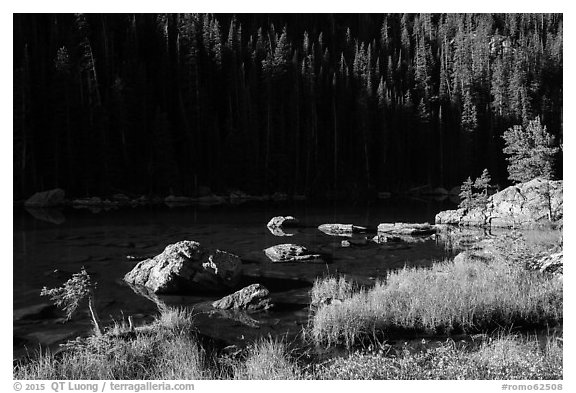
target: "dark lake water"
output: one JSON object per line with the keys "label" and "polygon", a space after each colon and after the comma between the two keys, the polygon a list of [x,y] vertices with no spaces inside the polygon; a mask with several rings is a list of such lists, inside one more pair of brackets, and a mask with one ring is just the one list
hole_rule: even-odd
{"label": "dark lake water", "polygon": [[[30,212],[22,208],[14,209],[14,267],[13,271],[14,311],[14,356],[19,356],[29,350],[37,349],[39,344],[50,346],[88,332],[91,326],[87,312],[81,311],[70,321],[64,322],[61,313],[48,307],[49,299],[38,296],[43,286],[57,287],[84,266],[98,283],[97,294],[98,312],[106,325],[132,314],[137,324],[150,321],[157,312],[156,303],[136,294],[121,279],[138,262],[129,260],[126,256],[152,256],[162,252],[166,245],[182,240],[192,240],[237,254],[243,259],[245,283],[260,282],[269,287],[276,307],[269,311],[251,314],[215,312],[209,305],[218,296],[163,296],[165,302],[195,308],[199,332],[224,342],[241,344],[259,336],[274,335],[294,335],[300,333],[307,322],[309,311],[309,291],[315,278],[327,275],[344,275],[366,286],[384,276],[388,270],[409,266],[429,266],[433,261],[447,257],[444,248],[432,240],[404,245],[371,245],[347,248],[341,246],[343,238],[326,235],[315,228],[322,223],[349,223],[375,229],[380,222],[433,222],[436,212],[455,207],[450,201],[406,200],[387,199],[373,204],[310,205],[305,203],[261,204],[205,208],[189,207],[172,208],[150,207],[127,208],[96,213],[86,210],[66,209],[60,212]],[[295,243],[331,256],[331,262],[324,264],[272,264],[262,252],[265,248],[282,243]],[[275,215],[294,215],[307,227],[288,231],[292,236],[278,238],[267,229],[266,224]]]}

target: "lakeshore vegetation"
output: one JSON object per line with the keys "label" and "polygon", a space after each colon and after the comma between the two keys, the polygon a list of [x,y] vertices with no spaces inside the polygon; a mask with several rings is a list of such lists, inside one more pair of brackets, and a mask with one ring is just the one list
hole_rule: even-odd
{"label": "lakeshore vegetation", "polygon": [[[507,237],[495,240],[492,254],[484,258],[459,258],[455,261],[438,262],[430,269],[402,269],[388,274],[387,279],[371,288],[358,287],[339,277],[318,278],[311,291],[311,319],[300,340],[291,342],[278,338],[262,338],[231,354],[202,343],[195,330],[193,314],[186,308],[165,308],[150,325],[135,327],[122,323],[106,328],[104,333],[70,341],[56,354],[43,352],[17,362],[14,368],[14,379],[360,379],[562,379],[562,335],[553,333],[544,338],[525,334],[527,327],[542,329],[561,326],[563,317],[562,277],[528,270],[525,251],[530,250],[532,256],[558,249],[563,241],[559,231],[545,237]],[[447,337],[444,341],[434,340],[394,347],[386,341],[392,331],[425,334],[430,338],[439,333]],[[313,349],[337,347],[348,349],[321,358]],[[468,340],[452,340],[449,333],[457,333]]]}

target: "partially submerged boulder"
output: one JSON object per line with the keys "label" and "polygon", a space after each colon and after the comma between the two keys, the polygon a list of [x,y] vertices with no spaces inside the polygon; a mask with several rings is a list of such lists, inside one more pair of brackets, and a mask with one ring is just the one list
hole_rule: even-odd
{"label": "partially submerged boulder", "polygon": [[294,227],[299,225],[299,220],[292,216],[278,216],[274,217],[268,222],[267,227],[270,228],[291,227]]}
{"label": "partially submerged boulder", "polygon": [[322,255],[310,253],[305,247],[293,244],[280,244],[268,248],[264,250],[267,257],[273,262],[324,262],[321,256]]}
{"label": "partially submerged boulder", "polygon": [[37,192],[25,201],[24,205],[28,207],[45,207],[60,206],[65,204],[65,191],[59,188],[41,192]]}
{"label": "partially submerged boulder", "polygon": [[126,282],[147,287],[157,294],[171,294],[197,292],[212,292],[232,289],[239,282],[242,267],[240,257],[220,250],[203,247],[198,242],[185,240],[167,246],[163,252],[153,258],[145,260],[137,264],[124,278]]}
{"label": "partially submerged boulder", "polygon": [[459,225],[526,228],[539,226],[560,221],[563,217],[563,180],[555,181],[536,178],[530,181],[511,186],[489,197],[485,205],[469,209],[462,209],[444,211],[437,214],[435,220],[437,224],[452,224]]}
{"label": "partially submerged boulder", "polygon": [[260,284],[253,284],[212,303],[212,307],[220,309],[239,309],[251,311],[262,310],[272,307],[269,290]]}
{"label": "partially submerged boulder", "polygon": [[437,230],[435,226],[428,223],[383,223],[378,225],[378,234],[396,236],[426,236],[430,235],[435,234]]}
{"label": "partially submerged boulder", "polygon": [[319,230],[326,234],[334,236],[352,236],[353,233],[358,233],[366,231],[366,227],[355,226],[351,224],[340,224],[323,224],[318,227]]}

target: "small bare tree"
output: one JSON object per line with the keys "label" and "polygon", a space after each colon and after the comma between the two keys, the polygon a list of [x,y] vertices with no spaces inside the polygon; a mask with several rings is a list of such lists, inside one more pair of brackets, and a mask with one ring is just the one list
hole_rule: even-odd
{"label": "small bare tree", "polygon": [[86,271],[83,266],[80,272],[73,274],[72,278],[65,282],[62,287],[50,289],[44,287],[39,295],[44,296],[49,296],[54,303],[65,311],[67,319],[70,319],[79,306],[86,297],[88,301],[88,306],[97,335],[102,335],[100,323],[95,306],[95,299],[94,292],[97,283],[92,282],[90,275]]}

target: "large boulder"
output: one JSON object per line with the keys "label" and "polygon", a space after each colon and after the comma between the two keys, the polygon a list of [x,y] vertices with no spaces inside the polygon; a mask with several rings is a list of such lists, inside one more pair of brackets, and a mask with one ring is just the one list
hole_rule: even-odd
{"label": "large boulder", "polygon": [[41,192],[37,192],[25,201],[24,205],[28,207],[45,207],[60,206],[65,204],[65,191],[59,188]]}
{"label": "large boulder", "polygon": [[145,260],[137,264],[124,278],[126,282],[147,287],[157,294],[170,294],[200,292],[210,292],[228,290],[237,285],[241,276],[241,261],[239,257],[224,251],[203,247],[198,242],[185,240],[167,246],[163,252],[153,258]]}
{"label": "large boulder", "polygon": [[212,303],[212,307],[220,309],[241,309],[250,311],[263,310],[270,308],[271,306],[270,294],[267,288],[260,284],[253,284]]}
{"label": "large boulder", "polygon": [[527,182],[511,186],[489,197],[486,204],[472,209],[461,209],[444,211],[437,214],[435,220],[437,224],[451,224],[475,226],[510,227],[534,227],[561,220],[563,216],[563,182],[537,178]]}
{"label": "large boulder", "polygon": [[351,224],[340,224],[323,224],[318,227],[319,230],[326,234],[333,236],[352,236],[353,233],[357,233],[366,231],[366,227],[355,226]]}
{"label": "large boulder", "polygon": [[310,253],[305,247],[293,244],[280,244],[268,248],[264,250],[267,257],[273,262],[324,262],[321,256],[322,255]]}

